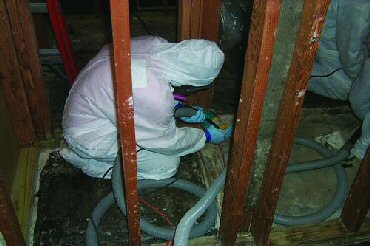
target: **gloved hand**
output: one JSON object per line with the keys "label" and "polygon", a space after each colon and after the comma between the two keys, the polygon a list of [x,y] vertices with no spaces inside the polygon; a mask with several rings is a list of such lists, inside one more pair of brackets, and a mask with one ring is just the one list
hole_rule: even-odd
{"label": "gloved hand", "polygon": [[224,130],[222,129],[218,129],[212,125],[209,125],[205,131],[206,138],[206,142],[210,142],[215,144],[219,144],[231,137],[231,134],[233,130],[233,127],[231,126]]}
{"label": "gloved hand", "polygon": [[197,110],[197,113],[194,115],[190,117],[180,117],[181,120],[187,123],[200,123],[204,122],[206,116],[204,112],[204,109],[200,107],[192,107]]}

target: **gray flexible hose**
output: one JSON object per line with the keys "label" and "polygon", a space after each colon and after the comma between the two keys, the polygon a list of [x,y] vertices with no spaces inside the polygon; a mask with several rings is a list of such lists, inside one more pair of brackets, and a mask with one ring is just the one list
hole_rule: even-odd
{"label": "gray flexible hose", "polygon": [[[341,162],[348,157],[349,153],[344,148],[332,156],[330,151],[325,148],[318,143],[312,140],[300,138],[296,138],[295,141],[297,143],[313,149],[317,151],[324,156],[324,159],[304,163],[290,164],[287,169],[287,174],[333,166],[337,179],[337,190],[334,198],[326,207],[315,213],[304,216],[287,216],[276,213],[274,218],[275,223],[285,225],[287,226],[304,224],[323,220],[331,216],[337,209],[341,207],[347,195],[348,188],[347,185],[347,176]],[[181,220],[176,230],[175,239],[174,241],[176,246],[186,246],[188,243],[188,237],[190,229],[195,221],[205,210],[209,201],[213,201],[225,183],[226,175],[226,167],[207,192],[205,196],[190,210],[185,215]]]}
{"label": "gray flexible hose", "polygon": [[[171,179],[157,180],[139,180],[139,191],[149,188],[159,188],[164,187],[175,188],[179,189],[184,190],[200,198],[204,196],[207,190],[195,184],[182,180],[177,180],[170,178]],[[112,178],[113,192],[116,199],[117,204],[120,208],[124,215],[126,215],[126,210],[125,197],[123,189],[122,168],[119,156],[115,162],[112,173]],[[208,231],[214,224],[217,216],[217,206],[216,202],[212,202],[214,203],[210,205],[203,221],[193,227],[190,233],[190,238],[198,237],[202,235]],[[146,220],[143,217],[140,221],[141,229],[150,235],[160,238],[168,240],[172,240],[175,233],[175,229],[168,229],[156,226],[150,223]]]}
{"label": "gray flexible hose", "polygon": [[202,198],[198,201],[196,205],[189,210],[183,217],[177,227],[174,240],[174,245],[179,246],[187,246],[189,237],[190,231],[196,221],[206,210],[210,205],[215,203],[215,198],[216,200],[217,195],[223,187],[225,183],[226,173],[226,167],[223,171],[208,190]]}
{"label": "gray flexible hose", "polygon": [[101,219],[108,209],[111,206],[115,203],[115,199],[112,192],[109,193],[109,194],[100,201],[93,211],[92,215],[88,223],[88,227],[86,233],[86,245],[91,246],[98,246],[98,238],[97,231],[96,231],[99,226]]}
{"label": "gray flexible hose", "polygon": [[333,167],[336,175],[337,183],[336,193],[334,197],[327,206],[316,212],[308,215],[300,216],[289,216],[275,213],[274,222],[281,225],[290,226],[300,225],[324,220],[328,218],[342,206],[347,196],[348,190],[348,184],[347,175],[342,165],[342,161],[348,158],[349,152],[344,149],[340,150],[334,155],[327,149],[318,143],[312,140],[300,138],[298,138],[294,141],[297,143],[313,149],[320,153],[324,158],[324,159],[303,163],[289,164],[286,173],[287,174],[327,167]]}
{"label": "gray flexible hose", "polygon": [[[175,237],[175,246],[187,245],[189,236],[191,238],[200,236],[207,232],[214,223],[217,212],[217,206],[215,200],[217,195],[224,185],[226,177],[226,167],[206,193],[203,188],[186,181],[170,179],[156,181],[154,180],[143,180],[139,181],[139,190],[147,188],[162,187],[172,187],[185,190],[201,198],[194,207],[189,210],[181,220],[176,230]],[[331,152],[319,144],[312,140],[297,138],[295,142],[318,151],[325,159],[302,163],[290,164],[287,169],[286,174],[299,172],[333,166],[337,179],[337,190],[335,196],[327,206],[316,213],[304,216],[287,216],[275,213],[275,223],[288,226],[304,224],[323,220],[331,216],[335,211],[341,207],[347,195],[348,189],[347,175],[342,165],[342,161],[349,157],[349,152],[345,149],[340,150],[335,154],[331,156]],[[95,230],[98,226],[103,215],[106,211],[115,201],[111,192],[103,199],[93,211],[92,220],[94,220],[89,222],[86,241],[88,245],[97,246],[97,235]],[[122,212],[126,215],[126,207],[124,199],[121,165],[118,157],[112,173],[112,181],[115,198]],[[157,227],[142,219],[140,222],[142,230],[151,235],[169,240],[174,236],[173,230]],[[193,227],[197,219],[209,208],[206,217],[201,223]]]}
{"label": "gray flexible hose", "polygon": [[313,140],[302,138],[296,138],[295,143],[312,149],[316,151],[321,154],[325,158],[312,161],[301,163],[297,163],[289,164],[286,171],[286,174],[296,173],[306,171],[319,169],[333,166],[340,163],[341,164],[343,160],[347,159],[349,156],[349,152],[345,149],[340,150],[334,154],[320,144]]}
{"label": "gray flexible hose", "polygon": [[[101,219],[104,215],[110,206],[116,202],[123,214],[127,215],[125,200],[125,196],[123,191],[122,170],[122,166],[120,162],[120,158],[117,158],[112,173],[112,181],[113,191],[103,198],[95,208],[92,214],[92,216],[88,224],[86,235],[86,244],[90,246],[98,246],[98,242],[97,229],[99,226]],[[171,178],[170,179],[158,180],[139,180],[139,191],[150,188],[155,188],[166,187],[184,190],[200,198],[204,197],[206,193],[206,189],[184,180],[178,180]],[[207,205],[206,209],[207,213],[202,221],[191,229],[189,237],[191,238],[195,238],[200,236],[207,232],[214,224],[216,219],[218,210],[216,202],[212,199],[213,203]],[[143,218],[141,218],[140,223],[141,229],[150,235],[167,240],[172,240],[176,230],[159,227],[152,224]]]}

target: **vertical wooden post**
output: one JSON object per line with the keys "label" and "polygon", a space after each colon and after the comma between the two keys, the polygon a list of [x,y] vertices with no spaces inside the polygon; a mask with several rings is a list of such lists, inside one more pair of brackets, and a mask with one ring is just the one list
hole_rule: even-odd
{"label": "vertical wooden post", "polygon": [[5,4],[10,21],[13,39],[17,54],[24,86],[29,103],[29,107],[33,121],[36,134],[39,140],[50,138],[52,134],[51,122],[49,112],[49,104],[44,81],[42,75],[41,65],[38,52],[38,48],[35,31],[31,17],[29,3],[27,0],[7,0]]}
{"label": "vertical wooden post", "polygon": [[0,82],[3,93],[9,107],[16,135],[20,145],[20,147],[30,147],[37,141],[27,98],[24,88],[20,62],[18,58],[15,42],[13,38],[13,32],[8,14],[8,10],[4,0],[0,0],[0,55],[4,60],[0,64]]}
{"label": "vertical wooden post", "polygon": [[252,218],[252,232],[258,245],[266,245],[273,221],[274,215],[278,200],[281,187],[291,151],[297,126],[300,116],[304,97],[311,74],[314,62],[315,55],[319,45],[319,38],[324,23],[330,0],[305,0],[302,13],[301,30],[296,41],[295,48],[288,76],[286,89],[283,95],[275,130],[275,135],[267,169],[265,173],[261,197],[257,209]]}
{"label": "vertical wooden post", "polygon": [[245,200],[255,154],[258,132],[261,120],[262,112],[270,69],[274,52],[274,45],[279,21],[281,5],[281,0],[255,0],[253,9],[251,29],[249,37],[243,79],[242,89],[235,128],[234,139],[233,154],[229,163],[229,167],[224,199],[221,226],[222,238],[224,245],[234,245],[237,234],[242,223],[241,219],[251,215],[244,216]]}
{"label": "vertical wooden post", "polygon": [[134,111],[132,89],[131,66],[131,50],[130,37],[129,14],[129,5],[128,0],[110,0],[111,9],[113,36],[114,52],[114,59],[116,87],[116,99],[118,114],[118,123],[121,140],[121,145],[123,157],[123,166],[126,196],[127,211],[130,245],[141,245],[140,216],[140,212],[138,196],[137,161],[134,119]]}
{"label": "vertical wooden post", "polygon": [[5,190],[5,185],[1,177],[0,178],[0,231],[3,235],[7,245],[14,245],[19,246],[26,245],[25,241],[21,232],[20,226],[14,209],[12,205],[10,197],[6,189]]}
{"label": "vertical wooden post", "polygon": [[355,179],[348,197],[343,208],[341,216],[342,221],[345,225],[349,231],[358,231],[368,212],[370,208],[370,149],[369,149],[366,156],[362,162],[359,170]]}
{"label": "vertical wooden post", "polygon": [[[205,39],[217,42],[219,38],[219,30],[221,14],[221,0],[180,0],[179,3],[178,38],[179,41],[189,39]],[[211,107],[214,93],[213,87],[208,89],[194,94],[189,97],[189,104],[198,105],[207,108]]]}

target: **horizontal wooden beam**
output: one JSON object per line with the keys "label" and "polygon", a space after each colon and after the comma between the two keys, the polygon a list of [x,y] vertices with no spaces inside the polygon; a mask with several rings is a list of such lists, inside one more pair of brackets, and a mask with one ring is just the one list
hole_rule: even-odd
{"label": "horizontal wooden beam", "polygon": [[[340,220],[335,220],[294,227],[284,227],[272,228],[270,236],[270,245],[287,246],[310,245],[321,246],[332,245],[347,245],[348,243],[367,242],[370,240],[370,218],[366,218],[361,228],[356,232],[351,232],[347,230]],[[207,245],[218,246],[222,245],[220,238],[216,235],[214,236],[206,236],[190,240],[189,241],[189,246]],[[236,241],[236,245],[255,245],[253,237],[251,233],[238,233]],[[155,244],[152,246],[164,246],[167,244],[163,243],[164,244]]]}
{"label": "horizontal wooden beam", "polygon": [[267,245],[270,230],[272,225],[277,204],[289,157],[291,153],[292,147],[297,126],[299,121],[305,94],[312,70],[316,53],[319,47],[319,38],[326,16],[330,0],[305,0],[304,3],[300,31],[296,40],[294,53],[288,75],[286,88],[281,102],[275,129],[275,134],[272,148],[264,177],[263,183],[262,194],[256,211],[253,215],[251,229],[258,245]]}
{"label": "horizontal wooden beam", "polygon": [[251,215],[245,215],[245,201],[253,165],[259,128],[261,122],[262,112],[270,69],[273,57],[275,41],[279,20],[282,1],[270,0],[255,0],[252,15],[252,22],[248,42],[246,58],[240,100],[235,128],[231,158],[229,162],[227,180],[223,205],[221,225],[221,233],[224,245],[234,245],[238,231],[243,223],[240,218],[249,218]]}

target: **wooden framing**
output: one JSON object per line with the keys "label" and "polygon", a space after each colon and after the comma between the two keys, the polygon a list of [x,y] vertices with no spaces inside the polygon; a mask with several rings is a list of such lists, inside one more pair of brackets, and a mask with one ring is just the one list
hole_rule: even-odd
{"label": "wooden framing", "polygon": [[259,129],[269,73],[271,66],[276,35],[280,15],[281,1],[269,0],[254,0],[252,20],[252,29],[249,36],[248,44],[242,88],[234,135],[234,144],[232,149],[233,153],[229,162],[228,173],[222,213],[221,228],[222,237],[224,245],[234,245],[235,241],[243,219],[248,218],[250,214],[245,215],[244,208],[245,200],[253,163],[256,147],[256,143]]}
{"label": "wooden framing", "polygon": [[129,14],[129,4],[128,0],[110,0],[113,35],[115,75],[116,87],[116,100],[118,115],[118,123],[121,140],[121,144],[123,160],[123,166],[126,195],[127,213],[130,245],[141,245],[140,216],[140,212],[138,196],[137,159],[134,119],[134,113],[132,89],[131,70],[131,48],[130,37]]}
{"label": "wooden framing", "polygon": [[[285,246],[312,245],[318,246],[337,245],[345,245],[356,242],[368,242],[370,239],[370,219],[366,218],[361,228],[356,232],[351,232],[347,230],[340,220],[335,220],[316,223],[307,225],[292,227],[280,227],[272,229],[270,235],[270,245]],[[206,236],[190,240],[188,246],[197,246],[201,245],[214,246],[221,246],[222,244],[220,240],[217,236]],[[255,245],[254,239],[251,233],[242,232],[238,234],[235,245]],[[154,244],[157,246],[165,246],[165,244]]]}
{"label": "wooden framing", "polygon": [[[346,241],[346,237],[355,238],[369,236],[370,220],[364,217],[370,206],[370,150],[364,159],[341,214],[341,220],[337,220],[290,228],[279,228],[271,229],[280,191],[302,108],[302,104],[318,47],[318,42],[328,8],[330,0],[305,0],[304,4],[300,31],[297,39],[285,90],[277,119],[273,144],[264,178],[261,197],[255,211],[245,211],[245,202],[253,164],[269,74],[274,53],[274,46],[280,15],[282,0],[254,0],[251,31],[249,36],[240,102],[235,127],[233,151],[230,160],[221,221],[221,239],[224,245],[231,245],[255,241],[259,245],[267,245],[269,240],[272,244],[283,245],[295,245],[316,242],[323,243],[328,240],[339,240]],[[27,0],[0,0],[0,56],[8,58],[8,62],[0,63],[0,82],[10,109],[18,138],[22,147],[35,145],[40,139],[46,139],[52,134],[45,89],[38,58],[36,41]],[[137,161],[131,76],[131,55],[128,0],[110,0],[112,19],[114,47],[114,62],[119,131],[123,137],[121,143],[128,215],[129,236],[131,245],[141,245],[140,214],[138,194]],[[14,207],[0,177],[0,230],[9,245],[26,245],[23,236],[27,236],[35,168],[38,152],[38,147],[22,148],[16,179],[13,186],[12,197]],[[218,38],[221,0],[180,0],[179,39],[202,38],[216,41]],[[220,240],[214,236],[189,241],[189,245],[220,245]],[[206,105],[212,101],[212,89],[200,93],[191,102]],[[241,227],[251,225],[251,233],[238,234]]]}
{"label": "wooden framing", "polygon": [[44,81],[42,77],[41,65],[38,54],[38,48],[35,31],[30,13],[29,4],[27,0],[10,0],[6,1],[2,0],[7,13],[8,23],[8,27],[11,31],[10,36],[8,30],[10,45],[15,47],[16,57],[13,58],[18,60],[18,65],[21,77],[19,82],[23,82],[23,86],[27,99],[29,109],[33,123],[34,130],[38,140],[43,140],[51,137],[52,133],[51,120],[50,121],[48,100]]}
{"label": "wooden framing", "polygon": [[20,151],[18,163],[15,177],[13,183],[11,195],[12,203],[16,212],[23,236],[27,239],[29,235],[30,224],[31,214],[33,202],[33,197],[35,190],[35,185],[37,169],[37,164],[39,153],[39,147],[31,147],[29,148],[22,148]]}
{"label": "wooden framing", "polygon": [[359,170],[353,184],[344,206],[342,210],[341,218],[343,222],[346,226],[349,231],[358,231],[361,225],[365,219],[366,215],[370,208],[370,150],[368,150],[366,156],[362,162]]}
{"label": "wooden framing", "polygon": [[21,66],[17,54],[13,39],[13,34],[5,2],[5,0],[0,0],[0,56],[6,58],[8,62],[0,62],[0,75],[1,73],[0,81],[3,92],[11,115],[17,138],[21,147],[28,147],[33,145],[36,141],[36,135],[34,129],[31,115],[28,104],[28,100],[22,80]]}
{"label": "wooden framing", "polygon": [[319,38],[324,23],[330,0],[305,0],[304,2],[301,25],[301,29],[298,35],[288,76],[287,83],[281,104],[275,129],[275,135],[271,152],[264,178],[261,198],[257,206],[257,210],[254,214],[252,220],[251,228],[258,245],[266,245],[273,221],[274,215],[286,169],[291,152],[295,134],[302,108],[303,101],[309,79],[310,79],[316,53],[319,47]]}

